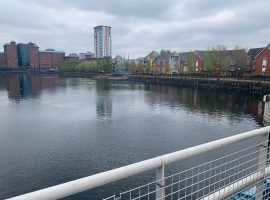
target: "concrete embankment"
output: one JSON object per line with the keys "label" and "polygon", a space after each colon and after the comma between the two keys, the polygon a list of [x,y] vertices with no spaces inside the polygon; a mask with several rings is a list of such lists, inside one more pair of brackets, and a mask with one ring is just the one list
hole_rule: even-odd
{"label": "concrete embankment", "polygon": [[130,75],[129,78],[130,81],[140,82],[152,84],[160,84],[169,85],[182,86],[198,88],[216,89],[225,90],[231,90],[254,91],[258,91],[269,92],[270,90],[270,81],[255,79],[247,79],[225,78],[213,78],[191,77],[176,77],[154,76],[146,76],[134,75]]}

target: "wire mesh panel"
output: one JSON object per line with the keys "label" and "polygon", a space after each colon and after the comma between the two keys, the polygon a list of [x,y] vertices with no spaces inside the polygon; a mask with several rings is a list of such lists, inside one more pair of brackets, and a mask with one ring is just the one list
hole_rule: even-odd
{"label": "wire mesh panel", "polygon": [[[201,164],[172,175],[165,177],[165,185],[163,186],[159,185],[160,180],[141,186],[105,199],[108,200],[150,200],[154,199],[167,200],[184,200],[203,199],[207,200],[214,199],[244,200],[249,199],[270,199],[270,180],[268,177],[270,173],[268,149],[268,143],[265,139],[266,142],[244,148],[240,150]],[[158,198],[157,198],[156,193],[163,190],[165,194]]]}

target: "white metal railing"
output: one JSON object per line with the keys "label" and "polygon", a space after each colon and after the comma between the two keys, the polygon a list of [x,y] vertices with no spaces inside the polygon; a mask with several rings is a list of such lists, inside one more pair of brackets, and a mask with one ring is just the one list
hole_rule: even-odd
{"label": "white metal railing", "polygon": [[[145,172],[156,169],[156,181],[147,184],[120,194],[120,196],[113,196],[106,199],[110,199],[174,199],[247,199],[248,193],[255,193],[256,199],[264,199],[270,189],[265,186],[268,181],[268,177],[270,174],[270,169],[268,166],[268,139],[270,128],[269,126],[229,137],[178,151],[129,165],[94,175],[47,188],[12,198],[9,198],[13,200],[46,200],[57,199],[65,197],[123,179]],[[205,163],[169,176],[165,178],[165,167],[169,164],[173,163],[217,149],[258,136],[262,137],[259,143]]]}

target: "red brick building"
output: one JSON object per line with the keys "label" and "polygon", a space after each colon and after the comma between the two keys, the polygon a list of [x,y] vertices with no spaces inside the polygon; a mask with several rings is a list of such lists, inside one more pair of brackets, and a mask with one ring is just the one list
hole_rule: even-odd
{"label": "red brick building", "polygon": [[54,51],[53,49],[47,49],[44,51],[40,51],[39,54],[39,62],[40,68],[45,68],[49,69],[51,68],[56,69],[59,63],[65,59],[65,53],[63,52]]}
{"label": "red brick building", "polygon": [[179,53],[180,61],[180,73],[187,73],[188,71],[188,61],[190,57],[193,53],[191,52],[182,52],[184,53]]}
{"label": "red brick building", "polygon": [[204,60],[203,60],[205,52],[206,51],[195,51],[193,55],[195,71],[197,73],[202,73],[203,71],[203,64]]}
{"label": "red brick building", "polygon": [[4,52],[0,52],[0,66],[5,66],[6,65],[5,62],[5,56]]}
{"label": "red brick building", "polygon": [[39,47],[35,44],[31,42],[28,43],[29,49],[29,56],[30,64],[30,68],[39,68]]}
{"label": "red brick building", "polygon": [[[202,73],[204,69],[203,68],[204,61],[204,57],[207,52],[208,51],[205,51],[197,50],[192,53],[190,53],[188,58],[187,59],[185,63],[180,64],[180,68],[183,68],[185,64],[188,69],[188,73],[193,73],[191,72],[198,73]],[[194,66],[187,66],[191,64],[191,63],[187,63],[189,62],[189,59],[192,59],[192,64]],[[180,57],[180,62],[181,60],[181,55]],[[192,68],[192,72],[191,70]]]}
{"label": "red brick building", "polygon": [[4,45],[5,62],[7,67],[13,68],[17,68],[18,66],[17,50],[17,46],[15,41],[11,41],[11,42]]}
{"label": "red brick building", "polygon": [[269,45],[263,48],[254,48],[249,50],[248,52],[248,56],[250,61],[250,65],[252,66],[253,73],[258,74],[263,74],[270,75],[270,43]]}

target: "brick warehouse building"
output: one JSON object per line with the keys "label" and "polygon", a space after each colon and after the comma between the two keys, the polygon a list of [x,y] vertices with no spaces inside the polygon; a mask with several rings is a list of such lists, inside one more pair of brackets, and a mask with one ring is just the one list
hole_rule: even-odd
{"label": "brick warehouse building", "polygon": [[18,66],[17,50],[17,46],[15,41],[11,41],[11,42],[4,45],[4,49],[5,61],[6,66],[12,68],[17,68]]}
{"label": "brick warehouse building", "polygon": [[29,53],[30,67],[33,68],[39,68],[39,47],[34,43],[30,42],[28,43],[29,49]]}
{"label": "brick warehouse building", "polygon": [[39,64],[40,68],[45,68],[49,69],[51,68],[56,69],[59,63],[65,59],[65,54],[64,52],[56,51],[53,49],[47,49],[44,51],[40,51],[39,54]]}
{"label": "brick warehouse building", "polygon": [[41,68],[52,69],[50,68],[56,69],[58,64],[65,59],[65,52],[56,51],[52,49],[47,49],[44,51],[39,51],[39,47],[34,43],[30,42],[28,44],[22,43],[18,43],[17,45],[15,41],[11,41],[11,42],[4,45],[4,53],[0,53],[0,66],[5,66],[11,68],[34,68],[38,69]]}

